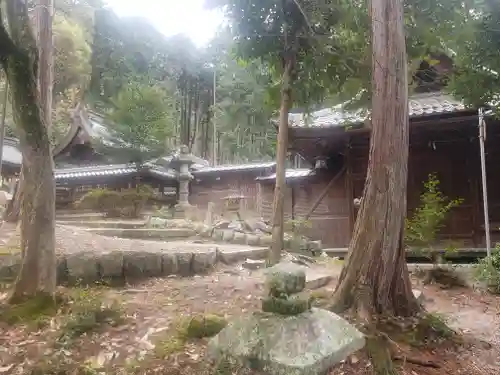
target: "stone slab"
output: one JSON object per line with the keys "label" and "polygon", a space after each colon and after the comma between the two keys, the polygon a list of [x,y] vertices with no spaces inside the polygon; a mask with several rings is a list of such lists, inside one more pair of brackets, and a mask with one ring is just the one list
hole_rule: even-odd
{"label": "stone slab", "polygon": [[188,238],[196,235],[196,233],[193,229],[179,228],[169,228],[163,229],[145,228],[127,229],[107,228],[97,228],[88,230],[91,232],[99,235],[134,239],[147,239],[168,240],[173,239]]}
{"label": "stone slab", "polygon": [[225,264],[230,264],[249,259],[257,260],[258,259],[265,259],[267,256],[268,248],[262,247],[253,247],[241,245],[218,245],[218,252],[220,261]]}
{"label": "stone slab", "polygon": [[306,288],[311,290],[320,288],[328,284],[332,281],[333,277],[331,275],[324,273],[318,272],[318,270],[308,268],[307,270],[306,268]]}
{"label": "stone slab", "polygon": [[310,311],[294,316],[284,316],[268,313],[255,313],[247,317],[242,317],[233,321],[208,343],[208,355],[217,360],[226,359],[233,363],[243,365],[250,363],[256,368],[270,375],[324,375],[332,367],[345,359],[351,354],[363,348],[366,342],[363,334],[341,317],[326,310],[312,308]]}
{"label": "stone slab", "polygon": [[146,226],[146,222],[141,220],[125,220],[121,221],[101,220],[89,220],[77,221],[79,220],[60,221],[58,219],[57,224],[90,228],[106,228],[129,229],[133,229],[142,228]]}

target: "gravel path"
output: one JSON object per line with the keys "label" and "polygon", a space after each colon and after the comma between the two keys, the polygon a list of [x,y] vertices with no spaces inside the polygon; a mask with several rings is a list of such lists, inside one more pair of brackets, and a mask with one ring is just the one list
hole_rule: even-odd
{"label": "gravel path", "polygon": [[[166,242],[162,241],[143,240],[101,236],[90,232],[83,228],[71,226],[56,225],[56,250],[61,253],[98,252],[105,253],[118,250],[127,251],[160,252],[202,252],[216,248],[220,250],[247,250],[253,247],[244,245],[206,243],[204,242],[179,240]],[[4,230],[0,230],[0,241],[3,239],[10,246],[16,246],[19,242],[19,234],[15,232],[15,227],[9,226],[8,231]]]}

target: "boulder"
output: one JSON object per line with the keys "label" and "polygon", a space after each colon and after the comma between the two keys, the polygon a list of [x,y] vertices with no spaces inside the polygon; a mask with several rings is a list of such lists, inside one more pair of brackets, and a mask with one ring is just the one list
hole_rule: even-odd
{"label": "boulder", "polygon": [[127,279],[138,279],[146,277],[158,277],[162,275],[162,262],[161,253],[136,251],[124,252],[124,274]]}
{"label": "boulder", "polygon": [[72,284],[89,284],[94,283],[100,279],[98,264],[96,256],[96,253],[90,252],[79,252],[77,253],[67,254],[66,259],[66,263],[68,275],[68,281]]}
{"label": "boulder", "polygon": [[192,263],[193,263],[194,254],[190,252],[179,252],[175,254],[176,258],[177,266],[177,274],[181,276],[189,276],[193,275]]}
{"label": "boulder", "polygon": [[212,232],[212,238],[216,241],[223,241],[224,237],[224,231],[219,229],[214,229]]}
{"label": "boulder", "polygon": [[234,233],[234,237],[232,242],[236,244],[242,244],[242,245],[246,244],[247,240],[246,238],[246,234],[241,232],[235,231]]}
{"label": "boulder", "polygon": [[246,244],[250,246],[259,246],[259,236],[258,236],[254,234],[247,234],[246,237]]}
{"label": "boulder", "polygon": [[224,242],[231,242],[233,240],[235,233],[233,230],[227,229],[228,230],[223,230],[223,234],[222,239]]}
{"label": "boulder", "polygon": [[162,253],[161,257],[162,259],[162,275],[165,276],[174,275],[178,273],[178,267],[177,258],[175,254],[171,253]]}
{"label": "boulder", "polygon": [[202,252],[195,252],[193,256],[192,267],[192,273],[197,274],[203,273],[213,268],[217,261],[217,248],[209,249]]}
{"label": "boulder", "polygon": [[311,310],[298,315],[289,316],[260,312],[247,317],[242,317],[232,322],[210,341],[208,345],[208,354],[216,360],[225,360],[232,364],[239,365],[249,365],[258,370],[271,375],[324,375],[331,367],[344,360],[351,354],[363,348],[365,341],[363,334],[338,315],[325,310],[312,308]]}
{"label": "boulder", "polygon": [[122,251],[115,251],[107,253],[103,253],[99,255],[98,264],[100,271],[100,276],[105,279],[123,278],[124,261],[124,257]]}

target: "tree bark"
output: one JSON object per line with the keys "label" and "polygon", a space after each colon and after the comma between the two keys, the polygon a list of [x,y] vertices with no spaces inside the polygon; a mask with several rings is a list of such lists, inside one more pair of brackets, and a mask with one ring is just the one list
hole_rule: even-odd
{"label": "tree bark", "polygon": [[282,81],[281,103],[280,108],[276,163],[276,181],[274,193],[273,206],[272,237],[272,242],[268,257],[268,264],[273,265],[280,261],[284,243],[284,206],[286,185],[285,174],[286,160],[288,144],[288,115],[292,101],[292,90],[291,83],[294,66],[294,61],[290,56],[285,62]]}
{"label": "tree bark", "polygon": [[[51,124],[52,106],[53,74],[53,39],[52,34],[53,0],[38,0],[36,7],[36,13],[35,17],[36,21],[37,37],[39,56],[38,83],[42,113],[44,117],[47,127]],[[49,126],[49,136],[51,130]]]}
{"label": "tree bark", "polygon": [[10,0],[7,4],[7,17],[11,37],[16,49],[3,63],[11,89],[14,119],[18,130],[23,158],[22,167],[24,178],[20,187],[22,191],[21,210],[21,248],[23,255],[22,267],[15,284],[11,302],[41,294],[53,298],[55,293],[56,285],[55,226],[55,185],[53,171],[53,164],[48,127],[44,120],[37,88],[38,51],[28,15],[27,3],[22,0]]}
{"label": "tree bark", "polygon": [[407,174],[409,143],[408,97],[407,70],[402,0],[371,0],[372,32],[372,129],[368,169],[360,211],[356,222],[348,256],[337,287],[334,303],[338,311],[353,307],[361,318],[368,320],[375,314],[386,314],[402,316],[409,316],[419,312],[419,306],[412,292],[403,244],[403,234],[407,194]]}

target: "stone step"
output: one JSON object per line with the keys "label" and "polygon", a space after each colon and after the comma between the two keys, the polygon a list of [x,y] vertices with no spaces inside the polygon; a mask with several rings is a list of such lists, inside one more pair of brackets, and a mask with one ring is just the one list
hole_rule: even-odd
{"label": "stone step", "polygon": [[184,239],[196,236],[197,232],[192,229],[180,228],[156,229],[148,228],[132,228],[128,229],[112,228],[89,228],[88,231],[99,235],[113,237],[118,237],[132,239],[159,240],[167,240]]}
{"label": "stone step", "polygon": [[311,290],[318,289],[330,283],[333,279],[332,275],[330,275],[324,272],[320,272],[319,273],[317,269],[307,269],[305,270],[306,274],[306,288]]}
{"label": "stone step", "polygon": [[146,222],[143,220],[108,220],[86,221],[87,220],[80,221],[74,220],[64,221],[58,220],[56,224],[74,226],[89,228],[105,228],[128,229],[132,229],[143,228],[146,226]]}
{"label": "stone step", "polygon": [[60,214],[61,213],[56,213],[56,220],[61,221],[92,221],[101,220],[105,219],[105,218],[104,214],[100,213],[92,212],[90,213],[76,213],[72,214],[68,213]]}

